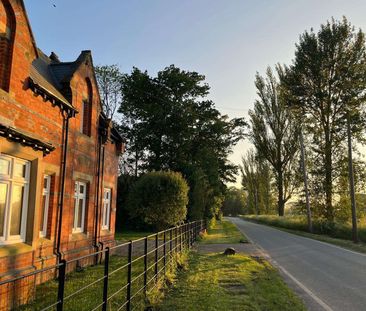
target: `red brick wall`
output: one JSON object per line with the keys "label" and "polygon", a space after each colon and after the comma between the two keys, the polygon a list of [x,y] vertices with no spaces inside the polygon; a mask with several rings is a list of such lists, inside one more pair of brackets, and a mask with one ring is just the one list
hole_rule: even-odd
{"label": "red brick wall", "polygon": [[[4,122],[16,128],[42,138],[56,147],[54,151],[43,158],[42,165],[49,170],[45,173],[53,175],[49,210],[48,239],[39,239],[38,232],[33,232],[32,243],[32,251],[17,255],[0,258],[0,278],[6,274],[21,268],[46,266],[55,263],[54,247],[56,224],[56,215],[60,190],[60,170],[62,143],[62,116],[58,107],[52,107],[51,103],[43,101],[40,96],[36,96],[27,86],[32,61],[37,57],[33,40],[21,0],[9,0],[16,17],[16,32],[14,38],[14,46],[11,67],[9,92],[0,91],[0,123]],[[66,258],[73,258],[90,252],[94,250],[92,243],[94,232],[97,171],[98,137],[97,125],[101,110],[96,83],[90,58],[86,63],[82,64],[72,78],[70,85],[72,93],[72,104],[80,111],[84,99],[92,98],[91,103],[90,136],[80,132],[80,114],[70,120],[69,145],[68,147],[66,177],[61,242],[61,248]],[[87,215],[84,234],[72,234],[74,211],[74,179],[86,181],[89,186],[89,196],[87,207]],[[106,146],[106,161],[104,177],[105,181],[114,185],[112,193],[111,231],[103,234],[103,240],[112,242],[114,235],[115,210],[116,204],[118,158],[113,144],[109,141]],[[87,79],[90,79],[92,94],[88,94]],[[39,219],[33,219],[39,223]]]}

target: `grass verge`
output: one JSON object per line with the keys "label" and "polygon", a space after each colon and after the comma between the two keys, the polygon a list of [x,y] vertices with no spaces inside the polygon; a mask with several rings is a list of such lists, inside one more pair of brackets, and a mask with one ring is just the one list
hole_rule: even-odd
{"label": "grass verge", "polygon": [[362,253],[366,253],[366,243],[362,242],[357,243],[357,244],[347,239],[336,238],[325,234],[316,234],[307,232],[301,230],[291,229],[292,227],[296,228],[298,226],[294,223],[298,222],[303,223],[298,217],[287,217],[280,221],[269,221],[269,219],[275,219],[279,216],[266,216],[268,215],[255,216],[249,215],[251,216],[240,216],[245,220],[252,221],[256,223],[267,225],[286,232],[309,238],[324,242],[345,248],[354,251]]}
{"label": "grass verge", "polygon": [[215,311],[228,310],[226,311],[263,310],[280,311],[295,310],[299,311],[306,310],[299,298],[287,287],[278,274],[278,273],[267,261],[258,261],[248,256],[240,254],[233,256],[225,256],[221,254],[200,254],[191,252],[189,260],[190,268],[188,272],[182,273],[178,273],[178,281],[173,288],[166,295],[162,303],[154,308],[154,310],[163,311],[169,311],[173,310],[180,311],[192,310],[203,311]]}
{"label": "grass verge", "polygon": [[[162,311],[185,311],[189,310],[204,311],[219,311],[223,310],[232,311],[258,310],[285,311],[290,311],[294,310],[301,311],[306,309],[300,299],[288,288],[274,268],[266,260],[258,260],[243,254],[237,254],[233,256],[226,256],[217,253],[201,254],[192,251],[189,256],[189,270],[185,272],[178,272],[178,280],[166,294],[164,300],[154,306],[153,310]],[[205,235],[200,243],[238,243],[245,238],[231,222],[225,220],[218,223]]]}
{"label": "grass verge", "polygon": [[244,243],[249,241],[246,238],[237,228],[234,224],[226,220],[217,221],[213,228],[209,229],[207,233],[204,238],[200,240],[200,243],[207,244],[227,244]]}

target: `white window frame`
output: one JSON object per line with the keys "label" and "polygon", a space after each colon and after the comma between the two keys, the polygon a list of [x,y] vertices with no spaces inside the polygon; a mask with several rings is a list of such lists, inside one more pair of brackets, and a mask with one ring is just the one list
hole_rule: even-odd
{"label": "white window frame", "polygon": [[43,184],[42,193],[42,199],[44,199],[44,204],[46,205],[41,207],[44,208],[43,223],[42,231],[41,229],[40,231],[40,237],[46,237],[47,233],[48,220],[49,206],[50,196],[51,176],[49,175],[44,175],[43,182],[45,183],[46,180],[46,184],[47,185]]}
{"label": "white window frame", "polygon": [[110,188],[104,188],[103,195],[102,214],[102,229],[105,230],[109,230],[110,228],[110,221],[111,205],[111,201],[112,189]]}
{"label": "white window frame", "polygon": [[[5,208],[3,236],[0,236],[0,245],[19,243],[25,242],[26,236],[26,227],[28,208],[29,187],[30,175],[30,162],[19,158],[8,155],[2,154],[0,152],[0,159],[4,159],[4,160],[9,162],[9,169],[8,174],[0,174],[0,182],[8,185],[7,190],[7,200],[5,204]],[[20,235],[10,235],[11,218],[12,200],[12,194],[14,186],[23,186],[24,188],[23,197],[20,226]],[[25,177],[14,176],[14,168],[16,164],[20,164],[25,166]]]}
{"label": "white window frame", "polygon": [[[87,195],[87,184],[83,182],[77,181],[75,181],[74,203],[74,219],[72,233],[77,233],[84,232],[85,218],[86,201]],[[79,209],[81,208],[82,209],[81,216],[81,227],[78,227],[79,218]],[[80,186],[84,186],[84,193],[80,193]],[[82,205],[80,208],[79,202],[80,204],[80,198],[82,201]]]}

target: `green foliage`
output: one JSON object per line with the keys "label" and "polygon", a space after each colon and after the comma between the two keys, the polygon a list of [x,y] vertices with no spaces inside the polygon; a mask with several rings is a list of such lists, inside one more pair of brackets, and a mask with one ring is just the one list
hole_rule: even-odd
{"label": "green foliage", "polygon": [[165,172],[159,171],[147,173],[138,180],[130,193],[128,200],[128,206],[131,217],[139,219],[145,223],[153,226],[158,230],[166,229],[171,226],[176,225],[186,219],[188,199],[188,192],[189,188],[186,182],[180,173],[172,172]]}
{"label": "green foliage", "polygon": [[159,72],[156,77],[151,77],[147,72],[143,72],[136,68],[129,74],[124,75],[121,85],[123,100],[119,108],[123,121],[121,127],[127,138],[127,156],[125,165],[133,170],[136,175],[155,170],[168,170],[181,172],[188,181],[191,190],[188,215],[190,219],[207,218],[219,216],[218,208],[228,181],[234,181],[237,167],[226,159],[231,152],[233,147],[243,136],[246,123],[242,118],[229,119],[226,115],[222,115],[215,107],[213,102],[206,98],[210,88],[205,81],[205,77],[196,72],[184,71],[172,65]]}
{"label": "green foliage", "polygon": [[243,188],[247,193],[245,214],[270,214],[273,210],[273,198],[271,188],[271,184],[272,178],[268,164],[262,160],[255,154],[253,150],[249,150],[246,156],[242,158],[242,165],[241,167],[242,183]]}
{"label": "green foliage", "polygon": [[366,59],[365,36],[361,30],[357,31],[344,17],[342,21],[337,21],[333,19],[322,25],[317,33],[312,30],[301,35],[299,43],[296,45],[295,58],[292,65],[284,70],[281,79],[288,92],[288,97],[293,107],[298,109],[307,131],[310,135],[310,148],[313,164],[310,173],[316,178],[312,184],[312,191],[316,193],[318,201],[323,203],[323,215],[331,222],[334,218],[334,183],[339,177],[339,167],[341,162],[346,159],[345,144],[347,136],[346,126],[347,114],[350,115],[353,139],[360,141],[364,140],[361,133],[364,128],[364,105],[366,97]]}
{"label": "green foliage", "polygon": [[[280,217],[273,215],[260,215],[258,216],[254,215],[252,216],[242,216],[246,219],[273,226],[288,229],[307,232],[308,230],[307,222],[306,217],[302,216],[290,216]],[[352,228],[349,223],[331,222],[324,218],[318,218],[313,221],[313,233],[318,234],[330,236],[330,237],[348,240],[352,240]],[[359,229],[359,237],[360,241],[366,242],[366,227],[362,225]]]}
{"label": "green foliage", "polygon": [[258,156],[268,162],[274,174],[277,189],[278,203],[278,214],[283,217],[285,204],[291,197],[296,185],[296,175],[292,167],[297,159],[299,144],[300,125],[291,113],[288,107],[287,98],[270,67],[268,67],[266,75],[266,79],[257,74],[255,83],[259,99],[255,101],[254,110],[249,111],[251,126],[251,130],[249,136],[256,149]]}
{"label": "green foliage", "polygon": [[225,195],[225,198],[222,207],[222,211],[224,216],[233,215],[231,216],[235,216],[246,213],[245,212],[246,202],[246,193],[244,190],[233,187],[232,187],[230,188],[229,188]]}
{"label": "green foliage", "polygon": [[138,219],[132,219],[129,210],[127,206],[127,197],[131,190],[137,179],[136,177],[127,174],[123,174],[118,177],[117,192],[117,202],[116,225],[116,230],[119,231],[125,230],[127,228],[141,229],[144,224]]}

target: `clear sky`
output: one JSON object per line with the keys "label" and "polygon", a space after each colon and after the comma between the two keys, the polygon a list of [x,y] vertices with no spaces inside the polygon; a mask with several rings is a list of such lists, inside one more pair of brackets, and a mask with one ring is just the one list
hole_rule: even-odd
{"label": "clear sky", "polygon": [[[185,70],[194,70],[206,75],[207,82],[211,85],[211,97],[222,112],[232,117],[246,116],[254,101],[256,94],[253,81],[256,72],[264,73],[266,67],[278,63],[290,63],[293,57],[294,49],[299,36],[303,31],[312,27],[317,30],[320,24],[333,17],[340,19],[344,14],[353,25],[366,31],[366,0],[190,0],[25,0],[29,16],[38,47],[48,54],[52,51],[56,52],[64,62],[75,60],[81,50],[92,50],[95,65],[118,64],[124,72],[129,72],[134,65],[153,74],[172,63]],[[235,153],[229,158],[238,165],[241,158],[248,148],[249,144],[243,141],[235,149]]]}

